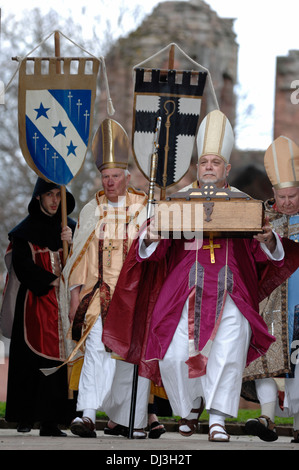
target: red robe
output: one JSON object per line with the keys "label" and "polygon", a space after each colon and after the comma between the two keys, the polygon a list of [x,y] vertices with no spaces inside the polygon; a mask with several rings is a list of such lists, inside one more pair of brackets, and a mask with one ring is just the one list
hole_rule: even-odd
{"label": "red robe", "polygon": [[[28,287],[24,300],[24,334],[25,340],[29,347],[36,353],[47,358],[57,360],[63,360],[65,355],[64,346],[64,339],[61,326],[58,305],[57,290],[53,287],[49,287],[50,282],[56,279],[53,269],[50,256],[50,252],[48,248],[41,248],[36,245],[29,243],[31,254],[28,258],[24,258],[24,264],[20,266],[18,274],[20,281],[17,280],[11,264],[11,243],[7,249],[6,258],[8,272],[5,289],[3,293],[3,303],[2,307],[4,335],[10,338],[14,314],[14,308],[11,308],[12,303],[16,301],[20,282]],[[62,249],[59,251],[62,264]],[[5,308],[9,312],[5,315]]]}

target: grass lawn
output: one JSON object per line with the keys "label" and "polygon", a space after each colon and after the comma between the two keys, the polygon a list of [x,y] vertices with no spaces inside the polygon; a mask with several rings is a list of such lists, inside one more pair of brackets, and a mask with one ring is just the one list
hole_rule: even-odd
{"label": "grass lawn", "polygon": [[[227,421],[244,423],[249,419],[258,417],[260,414],[260,410],[259,410],[240,409],[237,418],[232,418],[227,420]],[[293,418],[281,418],[277,417],[275,420],[276,425],[277,424],[292,424],[293,422]],[[0,402],[0,418],[3,418],[5,414],[5,402]],[[200,421],[208,421],[208,412],[204,411],[200,419]],[[104,418],[106,417],[104,413],[97,412],[97,417],[100,418]],[[179,419],[179,417],[174,417],[175,419]],[[171,418],[164,418],[166,420]]]}

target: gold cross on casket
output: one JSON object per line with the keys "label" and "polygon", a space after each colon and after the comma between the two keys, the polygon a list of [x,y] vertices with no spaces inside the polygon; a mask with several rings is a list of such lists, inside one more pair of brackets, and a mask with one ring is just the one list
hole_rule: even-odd
{"label": "gold cross on casket", "polygon": [[214,249],[217,248],[221,248],[221,245],[219,244],[214,244],[213,241],[213,236],[211,233],[209,239],[209,244],[207,245],[203,245],[203,249],[210,249],[210,253],[211,263],[214,264],[215,262],[215,254]]}
{"label": "gold cross on casket", "polygon": [[110,267],[111,265],[111,257],[112,251],[117,249],[117,247],[113,245],[112,241],[110,240],[107,247],[106,245],[103,249],[103,250],[108,252],[107,266]]}

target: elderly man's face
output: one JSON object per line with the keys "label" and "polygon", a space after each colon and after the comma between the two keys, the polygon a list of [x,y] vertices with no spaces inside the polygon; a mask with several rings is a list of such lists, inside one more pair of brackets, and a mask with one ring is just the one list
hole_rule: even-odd
{"label": "elderly man's face", "polygon": [[277,211],[284,214],[291,215],[295,214],[299,212],[299,187],[289,187],[285,188],[277,189],[273,188],[274,195],[276,203]]}
{"label": "elderly man's face", "polygon": [[224,160],[220,157],[215,155],[205,155],[201,156],[198,162],[198,181],[200,186],[205,184],[212,183],[220,188],[224,186],[226,182],[226,179],[229,173],[231,166],[230,164],[226,164]]}
{"label": "elderly man's face", "polygon": [[101,171],[103,188],[106,196],[109,201],[114,202],[118,202],[118,198],[125,195],[126,189],[128,185],[130,178],[130,174],[126,175],[124,170],[117,168],[108,168],[110,169],[105,169]]}

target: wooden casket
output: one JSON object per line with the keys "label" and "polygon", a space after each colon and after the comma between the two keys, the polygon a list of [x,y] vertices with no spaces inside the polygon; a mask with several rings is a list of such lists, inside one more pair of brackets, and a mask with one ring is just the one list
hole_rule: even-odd
{"label": "wooden casket", "polygon": [[180,237],[185,233],[189,239],[191,233],[201,232],[202,237],[208,236],[212,233],[214,237],[218,236],[225,237],[249,237],[262,232],[264,214],[263,207],[263,202],[252,198],[243,192],[237,191],[233,191],[227,188],[223,189],[218,188],[212,184],[208,184],[201,188],[196,188],[178,192],[170,196],[165,200],[161,200],[155,204],[154,213],[153,230],[161,234],[163,238],[168,238],[168,235]]}

